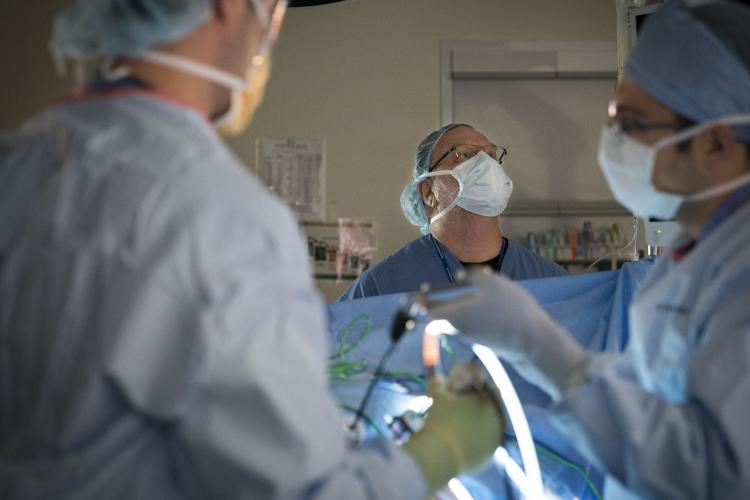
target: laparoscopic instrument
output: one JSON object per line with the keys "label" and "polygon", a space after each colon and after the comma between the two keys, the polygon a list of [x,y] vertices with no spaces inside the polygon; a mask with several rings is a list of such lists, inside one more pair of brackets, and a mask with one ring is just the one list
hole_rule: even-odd
{"label": "laparoscopic instrument", "polygon": [[[501,446],[494,453],[494,460],[504,467],[508,476],[524,497],[531,499],[545,498],[538,459],[527,420],[517,394],[503,365],[492,350],[480,344],[472,344],[472,350],[482,366],[473,365],[475,369],[464,366],[452,371],[447,388],[459,392],[472,389],[484,389],[501,411],[505,412],[515,431],[523,464],[523,469],[510,457],[506,449]],[[460,301],[469,297],[477,290],[476,286],[468,283],[464,275],[459,277],[458,287],[454,286],[444,289],[429,289],[425,287],[419,292],[408,296],[403,305],[395,314],[390,332],[390,343],[378,365],[349,429],[353,432],[360,423],[374,388],[383,375],[385,365],[400,339],[407,334],[416,331],[424,325],[422,332],[422,358],[428,377],[444,378],[441,361],[441,341],[445,335],[455,335],[459,333],[448,321],[430,317],[430,310],[448,301]],[[419,431],[426,416],[408,412],[391,423],[397,439],[403,443],[403,435]],[[454,478],[447,484],[453,495],[460,500],[472,498],[458,478]]]}

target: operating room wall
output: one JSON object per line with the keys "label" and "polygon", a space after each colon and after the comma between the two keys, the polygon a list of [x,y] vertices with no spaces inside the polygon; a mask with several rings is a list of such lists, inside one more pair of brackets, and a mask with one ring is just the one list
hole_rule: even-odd
{"label": "operating room wall", "polygon": [[64,95],[69,87],[66,79],[58,78],[47,49],[54,12],[64,5],[69,4],[70,0],[4,0],[0,14],[0,64],[2,64],[0,84],[0,130],[15,126],[31,114],[50,104],[55,98]]}
{"label": "operating room wall", "polygon": [[[264,103],[247,134],[229,141],[232,148],[251,166],[255,159],[255,140],[261,136],[296,136],[326,138],[328,220],[347,216],[374,220],[378,228],[376,261],[418,236],[418,230],[403,219],[399,205],[399,194],[410,173],[415,146],[428,132],[440,125],[439,62],[439,41],[444,39],[559,40],[615,40],[615,0],[352,0],[327,6],[290,10],[274,56],[273,74]],[[0,128],[11,126],[64,92],[66,83],[56,78],[46,49],[53,11],[67,1],[9,0],[0,19],[0,51],[4,63]],[[346,283],[317,282],[327,301],[335,299]]]}
{"label": "operating room wall", "polygon": [[[245,159],[253,161],[255,138],[260,135],[293,135],[325,137],[327,142],[327,191],[329,219],[346,216],[374,219],[378,228],[376,261],[420,235],[418,230],[404,219],[400,211],[399,194],[410,174],[415,146],[428,132],[440,125],[439,60],[439,41],[446,39],[565,40],[596,40],[615,41],[615,0],[352,0],[315,9],[291,9],[275,54],[274,73],[264,106],[258,113],[253,129],[247,138],[231,141],[232,146]],[[335,299],[346,284],[317,282],[328,301]]]}

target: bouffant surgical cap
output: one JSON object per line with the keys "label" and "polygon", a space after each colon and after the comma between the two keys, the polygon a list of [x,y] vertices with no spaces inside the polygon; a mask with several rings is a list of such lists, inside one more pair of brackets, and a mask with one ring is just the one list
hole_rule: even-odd
{"label": "bouffant surgical cap", "polygon": [[430,168],[430,161],[432,153],[436,144],[445,133],[456,127],[472,127],[468,125],[459,123],[454,123],[443,126],[432,132],[423,139],[417,147],[413,166],[412,179],[403,189],[400,198],[402,211],[406,219],[412,224],[419,227],[423,234],[429,233],[429,224],[428,219],[419,189],[419,185],[423,180],[422,175],[428,172]]}
{"label": "bouffant surgical cap", "polygon": [[[76,0],[75,4],[62,10],[55,18],[51,43],[53,52],[66,58],[84,60],[108,56],[129,56],[142,54],[157,44],[175,41],[187,35],[209,18],[214,0]],[[290,0],[288,7],[308,7],[337,2],[341,0]]]}
{"label": "bouffant surgical cap", "polygon": [[75,4],[60,11],[55,18],[51,42],[51,47],[54,52],[73,59],[93,59],[106,56],[125,56],[142,54],[156,44],[174,41],[186,36],[210,17],[212,0],[77,0]]}
{"label": "bouffant surgical cap", "polygon": [[[625,67],[625,73],[647,93],[677,113],[696,122],[703,122],[731,115],[750,113],[750,8],[732,0],[694,1],[673,0],[666,3],[647,19]],[[740,141],[750,142],[750,126],[732,126]]]}

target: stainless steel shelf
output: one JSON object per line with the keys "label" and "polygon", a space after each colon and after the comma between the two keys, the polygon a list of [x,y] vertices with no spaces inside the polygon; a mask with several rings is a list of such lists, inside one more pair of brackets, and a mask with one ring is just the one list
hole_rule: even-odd
{"label": "stainless steel shelf", "polygon": [[616,202],[600,201],[519,201],[515,202],[511,201],[503,216],[529,217],[540,216],[629,216],[632,214]]}

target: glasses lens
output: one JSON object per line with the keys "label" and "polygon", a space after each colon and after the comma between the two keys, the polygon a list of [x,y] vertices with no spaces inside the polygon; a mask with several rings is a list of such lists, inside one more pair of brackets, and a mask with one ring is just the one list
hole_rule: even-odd
{"label": "glasses lens", "polygon": [[[282,26],[286,11],[287,5],[287,0],[279,0],[274,7],[267,25],[263,38],[259,52],[252,61],[254,66],[260,66],[271,53],[276,43]],[[253,1],[250,5],[257,6],[257,1]],[[258,9],[262,7],[261,5]]]}
{"label": "glasses lens", "polygon": [[499,163],[501,164],[507,152],[504,148],[492,145],[488,146],[465,145],[461,145],[455,148],[455,155],[459,162],[462,162],[472,158],[481,151],[483,151]]}
{"label": "glasses lens", "polygon": [[278,38],[285,15],[287,6],[287,0],[280,0],[275,6],[271,16],[271,21],[269,31],[269,37],[272,44],[275,44]]}
{"label": "glasses lens", "polygon": [[455,148],[455,156],[459,162],[463,162],[475,156],[478,150],[478,148],[467,145],[460,145]]}

